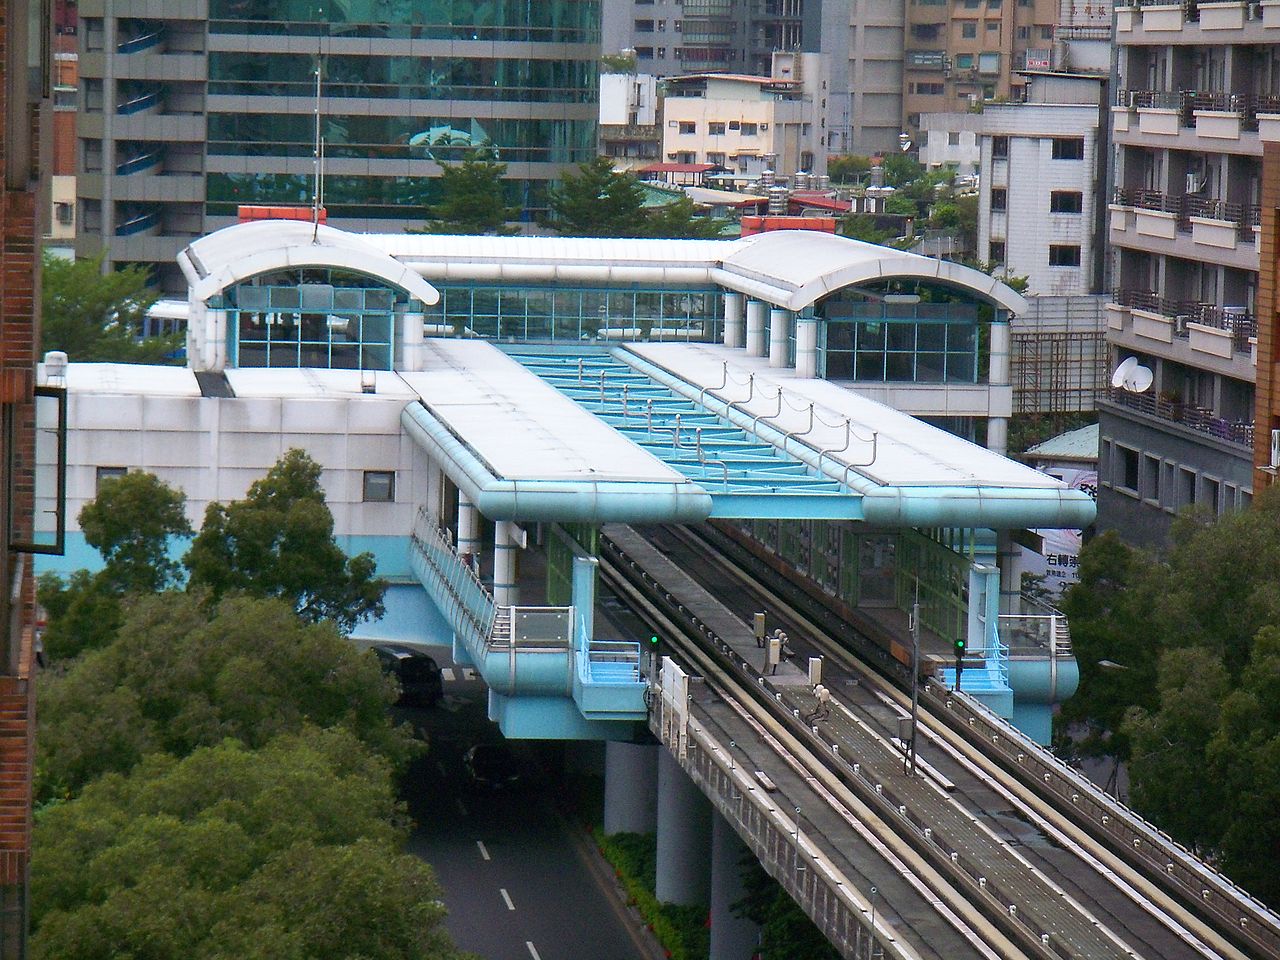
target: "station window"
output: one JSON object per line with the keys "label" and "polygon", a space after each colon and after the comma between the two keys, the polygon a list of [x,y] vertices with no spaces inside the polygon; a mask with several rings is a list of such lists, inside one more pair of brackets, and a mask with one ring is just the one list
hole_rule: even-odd
{"label": "station window", "polygon": [[121,466],[100,466],[96,468],[95,487],[95,493],[100,493],[102,484],[104,480],[112,479],[122,477],[126,475],[128,471],[127,467]]}
{"label": "station window", "polygon": [[394,502],[395,496],[395,471],[367,470],[363,474],[363,502]]}

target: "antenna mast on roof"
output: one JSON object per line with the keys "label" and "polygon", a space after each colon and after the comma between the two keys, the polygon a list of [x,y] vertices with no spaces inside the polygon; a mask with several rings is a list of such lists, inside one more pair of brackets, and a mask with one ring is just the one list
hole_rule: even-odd
{"label": "antenna mast on roof", "polygon": [[317,56],[315,72],[314,141],[314,182],[312,208],[313,232],[313,243],[317,243],[320,212],[323,202],[323,168],[324,142],[321,136],[321,115],[322,37],[317,37]]}

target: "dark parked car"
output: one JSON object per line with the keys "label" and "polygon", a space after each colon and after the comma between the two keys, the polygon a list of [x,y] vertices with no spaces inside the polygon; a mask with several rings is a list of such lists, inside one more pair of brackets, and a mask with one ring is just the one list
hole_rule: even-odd
{"label": "dark parked car", "polygon": [[399,703],[430,707],[438,703],[443,696],[443,682],[440,668],[432,657],[413,647],[404,644],[384,643],[372,647],[385,673],[393,674],[400,683],[402,692]]}
{"label": "dark parked car", "polygon": [[466,773],[471,785],[476,788],[492,790],[501,790],[511,787],[520,780],[520,771],[518,762],[508,746],[500,741],[473,745],[464,755],[463,760]]}

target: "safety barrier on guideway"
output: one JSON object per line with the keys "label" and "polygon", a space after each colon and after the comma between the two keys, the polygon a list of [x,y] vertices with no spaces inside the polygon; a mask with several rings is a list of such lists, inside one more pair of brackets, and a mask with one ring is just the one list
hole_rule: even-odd
{"label": "safety barrier on guideway", "polygon": [[472,568],[456,552],[449,532],[440,528],[425,510],[420,510],[411,535],[411,564],[447,622],[473,657],[479,657],[492,636],[498,609],[491,595]]}
{"label": "safety barrier on guideway", "polygon": [[768,873],[782,885],[845,958],[872,956],[919,960],[919,955],[910,945],[898,939],[882,917],[877,917],[873,902],[818,849],[802,829],[798,817],[789,816],[688,711],[688,675],[669,662],[663,670],[658,707],[651,718],[651,727],[684,769],[755,854]]}

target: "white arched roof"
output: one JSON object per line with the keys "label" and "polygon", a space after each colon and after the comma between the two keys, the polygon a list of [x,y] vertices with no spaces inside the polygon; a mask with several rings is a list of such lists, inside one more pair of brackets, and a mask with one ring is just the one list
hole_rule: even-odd
{"label": "white arched roof", "polygon": [[327,267],[347,270],[380,279],[428,305],[438,303],[440,293],[417,273],[359,235],[308,222],[285,220],[262,220],[234,224],[194,241],[177,256],[178,262],[189,282],[189,301],[203,303],[232,285],[270,271],[293,267]]}

